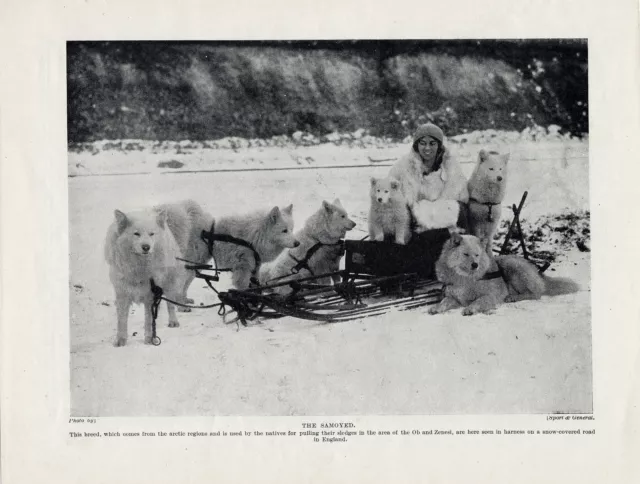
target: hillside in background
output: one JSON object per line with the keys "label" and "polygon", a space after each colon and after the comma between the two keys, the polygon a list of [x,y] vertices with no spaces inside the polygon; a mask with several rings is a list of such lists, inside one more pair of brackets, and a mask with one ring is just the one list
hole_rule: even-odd
{"label": "hillside in background", "polygon": [[70,143],[103,139],[202,140],[233,136],[261,138],[304,131],[317,135],[365,129],[373,135],[401,139],[413,132],[416,125],[431,120],[441,125],[449,135],[484,128],[520,130],[530,126],[555,124],[576,136],[588,132],[587,45],[582,41],[327,41],[319,42],[172,43],[158,42],[68,42],[68,135]]}

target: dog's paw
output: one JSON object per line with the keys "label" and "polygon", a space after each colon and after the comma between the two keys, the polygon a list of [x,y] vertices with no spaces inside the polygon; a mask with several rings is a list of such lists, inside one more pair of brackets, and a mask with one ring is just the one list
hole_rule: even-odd
{"label": "dog's paw", "polygon": [[434,315],[440,313],[440,309],[437,306],[433,306],[429,308],[428,311],[429,314]]}
{"label": "dog's paw", "polygon": [[474,314],[474,311],[468,307],[463,309],[462,314],[464,316],[470,316]]}
{"label": "dog's paw", "polygon": [[173,328],[179,327],[180,325],[178,321],[170,321],[168,325],[168,327]]}
{"label": "dog's paw", "polygon": [[504,300],[505,303],[511,303],[516,302],[516,298],[512,295],[508,295]]}
{"label": "dog's paw", "polygon": [[194,299],[190,298],[185,298],[185,304],[193,304],[195,302]]}
{"label": "dog's paw", "polygon": [[127,337],[123,336],[117,336],[114,342],[114,346],[117,347],[121,347],[126,345],[127,341]]}
{"label": "dog's paw", "polygon": [[153,339],[151,335],[144,337],[144,344],[152,344],[152,339]]}
{"label": "dog's paw", "polygon": [[193,311],[192,310],[192,309],[187,307],[177,306],[177,307],[178,312],[185,312],[185,313]]}

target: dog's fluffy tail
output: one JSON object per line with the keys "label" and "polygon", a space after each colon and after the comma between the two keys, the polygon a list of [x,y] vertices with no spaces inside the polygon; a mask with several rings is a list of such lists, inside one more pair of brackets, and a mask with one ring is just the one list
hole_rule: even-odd
{"label": "dog's fluffy tail", "polygon": [[559,278],[553,277],[543,276],[545,283],[545,294],[550,296],[568,294],[577,292],[581,287],[574,281],[570,279],[566,278]]}

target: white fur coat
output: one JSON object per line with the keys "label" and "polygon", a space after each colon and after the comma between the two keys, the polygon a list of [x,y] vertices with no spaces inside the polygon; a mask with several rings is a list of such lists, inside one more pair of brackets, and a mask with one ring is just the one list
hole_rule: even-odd
{"label": "white fur coat", "polygon": [[389,174],[400,181],[403,194],[412,212],[417,225],[416,232],[421,232],[428,229],[455,227],[458,219],[460,207],[459,202],[467,203],[469,197],[466,178],[463,173],[458,162],[451,157],[449,152],[445,149],[442,165],[438,170],[425,175],[421,156],[411,149],[409,153],[398,160],[391,170]]}
{"label": "white fur coat", "polygon": [[410,207],[420,200],[455,200],[467,203],[468,199],[467,181],[457,161],[451,157],[446,148],[440,169],[427,175],[423,175],[424,169],[420,155],[411,149],[409,153],[400,158],[391,169],[389,175],[399,180],[401,184],[403,193]]}

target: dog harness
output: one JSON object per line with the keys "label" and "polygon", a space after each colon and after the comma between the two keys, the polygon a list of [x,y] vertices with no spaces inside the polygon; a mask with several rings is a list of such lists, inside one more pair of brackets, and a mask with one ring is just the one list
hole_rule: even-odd
{"label": "dog harness", "polygon": [[344,241],[340,240],[337,244],[326,244],[319,241],[310,248],[302,259],[296,259],[289,251],[288,253],[289,257],[295,261],[296,265],[291,268],[291,274],[286,274],[269,280],[267,283],[272,284],[280,280],[299,273],[302,270],[308,270],[311,276],[316,276],[308,264],[312,256],[323,246],[336,246],[340,245],[344,247]]}
{"label": "dog harness", "polygon": [[485,274],[480,280],[490,280],[500,278],[504,279],[504,273],[501,267],[498,264],[498,270],[491,272]]}
{"label": "dog harness", "polygon": [[470,198],[469,200],[479,204],[484,205],[488,207],[487,221],[491,222],[494,220],[493,217],[492,211],[493,207],[499,205],[499,203],[483,202],[481,202],[474,198]]}
{"label": "dog harness", "polygon": [[[482,278],[478,279],[482,281],[497,279],[500,278],[505,279],[503,269],[498,265],[498,270],[492,272],[486,273]],[[447,284],[443,284],[443,291],[442,289],[443,294],[446,294],[446,289],[448,285]]]}
{"label": "dog harness", "polygon": [[297,274],[304,269],[308,270],[311,275],[315,275],[309,265],[309,262],[312,256],[321,248],[323,244],[321,242],[317,242],[307,251],[303,259],[297,260],[289,251],[288,253],[289,257],[295,261],[296,265],[291,268],[291,274]]}
{"label": "dog harness", "polygon": [[294,257],[289,251],[288,253],[289,257],[294,260],[296,264],[291,270],[291,274],[298,274],[301,270],[305,269],[309,271],[311,275],[315,275],[311,268],[309,266],[309,262],[312,256],[323,246],[337,246],[343,244],[342,240],[335,244],[326,244],[319,241],[311,247],[306,253],[304,258],[299,260]]}
{"label": "dog harness", "polygon": [[251,272],[252,276],[252,282],[257,283],[255,279],[256,274],[261,263],[261,259],[259,254],[255,248],[250,242],[225,234],[215,234],[215,218],[212,222],[210,230],[208,231],[203,230],[201,233],[201,238],[207,245],[210,256],[215,260],[213,249],[213,246],[215,241],[231,243],[248,248],[252,251],[254,257],[255,265]]}

